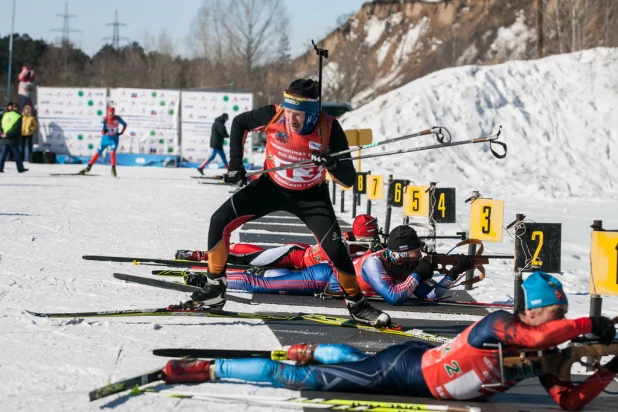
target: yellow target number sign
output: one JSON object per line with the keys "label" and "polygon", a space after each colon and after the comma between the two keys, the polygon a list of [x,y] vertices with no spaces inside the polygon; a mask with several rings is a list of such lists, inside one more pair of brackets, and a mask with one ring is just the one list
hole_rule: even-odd
{"label": "yellow target number sign", "polygon": [[368,200],[384,200],[384,179],[383,175],[367,175],[367,190],[366,195]]}
{"label": "yellow target number sign", "polygon": [[591,242],[591,275],[590,294],[596,294],[614,296],[618,296],[618,232],[593,231]]}
{"label": "yellow target number sign", "polygon": [[429,194],[426,192],[429,186],[408,186],[404,189],[403,210],[403,216],[422,216],[429,217]]}
{"label": "yellow target number sign", "polygon": [[476,199],[471,203],[470,218],[470,238],[494,242],[501,242],[503,233],[504,205],[504,201],[500,200],[486,199]]}

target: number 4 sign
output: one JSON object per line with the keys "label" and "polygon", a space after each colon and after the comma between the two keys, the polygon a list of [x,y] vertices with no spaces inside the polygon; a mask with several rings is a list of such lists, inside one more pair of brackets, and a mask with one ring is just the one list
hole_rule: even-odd
{"label": "number 4 sign", "polygon": [[504,210],[504,201],[500,200],[486,199],[481,198],[473,201],[471,205],[470,218],[470,237],[476,239],[494,242],[502,242]]}
{"label": "number 4 sign", "polygon": [[618,296],[618,232],[602,231],[593,231],[591,241],[591,275],[590,293],[602,295]]}

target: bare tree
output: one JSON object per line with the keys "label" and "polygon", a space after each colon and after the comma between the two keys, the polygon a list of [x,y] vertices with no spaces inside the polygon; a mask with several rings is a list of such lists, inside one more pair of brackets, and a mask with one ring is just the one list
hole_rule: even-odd
{"label": "bare tree", "polygon": [[249,88],[257,79],[255,71],[256,67],[275,60],[278,55],[270,50],[282,34],[282,23],[288,20],[286,7],[282,0],[237,0],[233,2],[218,0],[204,0],[202,5],[194,21],[194,26],[197,31],[196,42],[201,45],[203,55],[207,55],[213,59],[226,65],[224,71],[235,76],[235,82],[242,87]]}

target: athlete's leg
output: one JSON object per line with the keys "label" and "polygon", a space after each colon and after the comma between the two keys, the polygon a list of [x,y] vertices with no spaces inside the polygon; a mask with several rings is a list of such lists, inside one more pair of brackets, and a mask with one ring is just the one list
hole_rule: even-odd
{"label": "athlete's leg", "polygon": [[210,221],[208,239],[209,273],[214,274],[222,274],[228,258],[230,237],[232,232],[246,222],[263,216],[274,211],[281,210],[280,206],[285,200],[282,196],[280,190],[268,178],[264,177],[250,183],[227,200],[212,216]]}
{"label": "athlete's leg", "polygon": [[228,287],[231,289],[241,290],[256,293],[283,293],[291,295],[312,295],[315,293],[323,291],[328,283],[329,276],[325,271],[313,270],[314,271],[304,270],[297,273],[287,269],[275,269],[269,271],[268,276],[260,276],[245,272],[240,273],[234,272],[227,273]]}
{"label": "athlete's leg", "polygon": [[406,344],[393,346],[371,357],[358,361],[327,365],[307,366],[294,366],[270,360],[258,359],[216,360],[214,368],[217,377],[223,379],[238,379],[254,382],[270,382],[273,386],[299,390],[322,390],[348,392],[383,393],[431,397],[431,393],[425,384],[421,369],[421,358],[427,346],[419,346],[415,341]]}
{"label": "athlete's leg", "polygon": [[212,160],[214,160],[216,153],[215,149],[212,149],[211,153],[208,159],[203,162],[198,168],[203,170]]}

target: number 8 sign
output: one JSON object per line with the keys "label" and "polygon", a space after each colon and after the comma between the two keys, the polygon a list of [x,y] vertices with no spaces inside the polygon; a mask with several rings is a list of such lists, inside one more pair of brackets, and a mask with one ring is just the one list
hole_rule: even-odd
{"label": "number 8 sign", "polygon": [[495,242],[502,242],[504,211],[504,201],[500,200],[486,199],[476,199],[471,203],[470,218],[470,237],[481,240]]}

